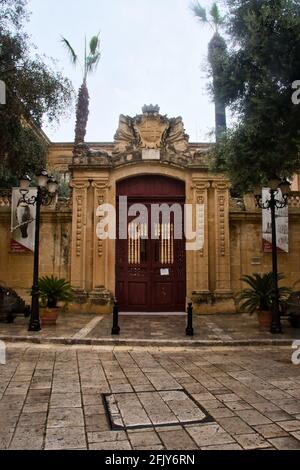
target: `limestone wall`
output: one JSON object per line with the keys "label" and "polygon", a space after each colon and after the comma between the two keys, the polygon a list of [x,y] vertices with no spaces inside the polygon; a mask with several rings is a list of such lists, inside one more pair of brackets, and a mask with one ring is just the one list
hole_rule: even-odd
{"label": "limestone wall", "polygon": [[[42,209],[41,225],[40,266],[40,275],[49,275],[53,274],[61,278],[70,279],[69,269],[70,263],[71,229],[71,212],[70,208],[59,206],[55,208]],[[10,240],[11,236],[10,231],[11,222],[10,203],[9,198],[0,197],[0,285],[4,285],[14,288],[27,302],[29,299],[28,290],[32,287],[33,265],[33,254],[15,254],[10,251]]]}
{"label": "limestone wall", "polygon": [[[241,275],[257,272],[267,272],[271,270],[271,254],[263,253],[261,235],[261,212],[253,208],[253,204],[248,204],[248,211],[235,207],[229,208],[226,201],[227,187],[221,181],[212,183],[191,174],[182,175],[191,191],[187,195],[187,201],[196,201],[205,205],[205,245],[202,253],[187,253],[187,293],[194,303],[195,313],[225,313],[234,311],[232,298],[242,289]],[[98,242],[93,229],[98,221],[95,217],[95,207],[104,200],[112,202],[115,194],[114,189],[115,181],[122,176],[121,170],[111,179],[95,179],[89,182],[75,180],[73,184],[73,208],[64,205],[43,209],[42,214],[40,260],[40,275],[54,275],[70,280],[78,295],[77,302],[71,306],[73,310],[105,313],[111,311],[111,300],[114,295],[115,263],[114,242]],[[28,301],[28,291],[32,286],[33,254],[15,254],[10,252],[10,200],[9,193],[0,197],[0,283],[16,289],[18,293]],[[278,254],[279,271],[286,275],[285,285],[300,289],[300,194],[293,193],[290,198],[289,231],[290,252]],[[80,212],[86,196],[89,210]],[[229,232],[225,227],[229,219]]]}
{"label": "limestone wall", "polygon": [[[242,288],[241,275],[246,274],[268,272],[272,270],[272,257],[271,253],[263,253],[261,231],[262,223],[260,211],[240,212],[231,211],[230,216],[230,234],[231,256],[231,281],[232,289],[235,295]],[[295,207],[290,207],[289,214],[289,253],[278,253],[278,271],[284,273],[286,279],[281,283],[287,286],[300,290],[300,205],[299,208]]]}

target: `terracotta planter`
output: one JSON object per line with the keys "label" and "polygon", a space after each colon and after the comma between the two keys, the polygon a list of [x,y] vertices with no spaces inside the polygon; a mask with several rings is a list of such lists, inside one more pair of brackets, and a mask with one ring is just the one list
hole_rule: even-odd
{"label": "terracotta planter", "polygon": [[259,311],[257,312],[259,324],[260,328],[264,329],[268,329],[270,330],[272,323],[272,312],[270,311]]}
{"label": "terracotta planter", "polygon": [[60,310],[60,308],[51,308],[53,309],[47,308],[41,308],[40,311],[40,318],[42,326],[51,326],[56,325],[57,320]]}

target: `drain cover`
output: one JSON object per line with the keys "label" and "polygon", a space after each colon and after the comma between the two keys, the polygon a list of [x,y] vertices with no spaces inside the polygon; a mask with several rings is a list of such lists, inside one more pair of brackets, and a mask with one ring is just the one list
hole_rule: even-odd
{"label": "drain cover", "polygon": [[137,392],[109,394],[103,396],[111,424],[112,430],[122,429],[149,428],[163,426],[171,426],[214,422],[213,418],[184,390],[175,390],[165,391],[153,392]]}

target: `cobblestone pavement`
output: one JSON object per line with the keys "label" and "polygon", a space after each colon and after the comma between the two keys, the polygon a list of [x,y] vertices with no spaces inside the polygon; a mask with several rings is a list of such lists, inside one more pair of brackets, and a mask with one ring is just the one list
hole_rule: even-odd
{"label": "cobblestone pavement", "polygon": [[[88,347],[43,345],[23,344],[7,346],[7,364],[0,367],[0,449],[31,449],[160,450],[185,450],[300,449],[300,366],[293,365],[291,360],[292,349],[285,347],[201,348],[197,349],[169,348]],[[109,421],[108,408],[111,414]],[[103,394],[107,395],[104,402]]]}
{"label": "cobblestone pavement", "polygon": [[116,343],[122,341],[127,342],[132,341],[137,343],[142,342],[155,344],[160,342],[169,343],[174,341],[177,345],[179,341],[184,347],[186,342],[192,343],[199,342],[217,342],[229,344],[238,341],[247,343],[255,341],[289,340],[300,339],[300,330],[292,329],[289,325],[287,320],[283,320],[284,326],[284,335],[272,336],[268,330],[260,331],[256,317],[247,314],[200,316],[194,315],[194,338],[187,338],[185,332],[187,320],[186,316],[120,316],[121,333],[119,337],[111,337],[112,315],[75,314],[67,313],[60,315],[56,326],[43,328],[40,333],[28,333],[28,320],[23,317],[18,317],[13,325],[0,324],[0,339],[11,340],[21,338],[28,340],[34,338],[34,342],[47,342],[82,344],[108,344],[112,341]]}

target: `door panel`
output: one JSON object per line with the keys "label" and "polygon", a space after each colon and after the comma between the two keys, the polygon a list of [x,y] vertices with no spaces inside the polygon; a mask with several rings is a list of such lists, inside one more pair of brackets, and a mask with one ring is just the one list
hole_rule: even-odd
{"label": "door panel", "polygon": [[[130,199],[130,182],[126,181],[118,191],[118,195],[123,194],[127,190],[128,200],[128,209],[132,204],[143,203],[148,208],[148,224],[137,224],[132,217],[128,219],[128,240],[117,240],[116,253],[116,295],[122,311],[168,312],[184,311],[186,295],[186,271],[185,240],[174,240],[174,219],[172,213],[170,221],[166,222],[160,221],[152,226],[155,234],[151,234],[151,204],[167,204],[171,206],[175,203],[184,204],[184,197],[179,195],[180,184],[175,179],[175,196],[171,197],[173,180],[164,177],[164,184],[151,181],[152,177],[141,177],[144,183],[134,178],[135,182],[133,188],[134,196]],[[155,198],[155,194],[147,195],[147,188],[166,193]],[[139,198],[135,193],[139,190],[145,193]]]}
{"label": "door panel", "polygon": [[173,295],[173,284],[170,282],[158,282],[154,284],[154,295],[155,293],[154,301],[154,305],[158,307],[163,306],[167,307],[173,304],[172,293]]}
{"label": "door panel", "polygon": [[148,283],[146,282],[139,282],[129,281],[128,284],[128,306],[134,308],[138,306],[142,308],[147,308],[148,304],[148,294],[149,290]]}

